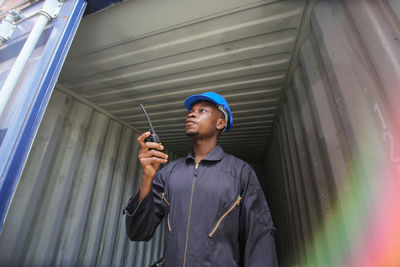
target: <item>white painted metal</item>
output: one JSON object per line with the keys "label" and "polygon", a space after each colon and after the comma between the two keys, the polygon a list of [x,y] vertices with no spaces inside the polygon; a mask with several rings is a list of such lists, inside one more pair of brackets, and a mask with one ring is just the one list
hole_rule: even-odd
{"label": "white painted metal", "polygon": [[24,70],[27,63],[31,56],[34,49],[46,26],[50,20],[56,17],[62,6],[62,3],[57,0],[46,0],[43,6],[41,11],[37,14],[37,19],[34,26],[18,56],[15,62],[10,71],[8,76],[3,85],[0,91],[0,118],[1,118],[6,108],[8,102]]}
{"label": "white painted metal", "polygon": [[19,13],[13,10],[12,10],[5,16],[7,17],[3,18],[0,24],[0,44],[4,43],[8,40],[9,40],[16,27],[16,26],[15,22],[19,19],[21,18]]}
{"label": "white painted metal", "polygon": [[50,20],[50,17],[44,14],[39,14],[34,27],[15,62],[9,73],[9,74],[0,92],[0,117],[3,113],[11,96],[13,91],[17,84],[30,57],[45,27]]}

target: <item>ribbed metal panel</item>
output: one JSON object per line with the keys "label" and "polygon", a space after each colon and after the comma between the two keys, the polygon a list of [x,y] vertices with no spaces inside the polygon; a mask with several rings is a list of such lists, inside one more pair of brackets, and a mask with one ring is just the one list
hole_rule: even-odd
{"label": "ribbed metal panel", "polygon": [[162,2],[142,1],[130,1],[108,10],[84,18],[60,78],[62,84],[143,131],[147,129],[147,124],[138,103],[145,104],[156,129],[166,145],[178,153],[185,154],[192,141],[184,136],[184,119],[187,113],[183,105],[183,100],[190,95],[207,91],[216,91],[226,97],[233,111],[234,127],[230,133],[222,136],[220,142],[225,150],[249,161],[262,162],[266,148],[266,141],[271,129],[275,114],[282,92],[306,1],[253,1],[177,1]]}
{"label": "ribbed metal panel", "polygon": [[[268,151],[265,188],[270,201],[273,217],[277,228],[277,243],[282,266],[395,266],[400,263],[398,246],[400,237],[394,232],[385,232],[383,221],[397,220],[399,204],[387,203],[382,199],[395,199],[398,194],[399,163],[398,156],[400,152],[399,125],[400,46],[398,41],[400,37],[399,1],[332,1],[324,0],[315,5],[311,19],[312,32],[306,41],[301,44],[299,58],[300,65],[293,75],[293,85],[287,90],[283,104],[279,111]],[[381,214],[380,209],[387,209]]]}
{"label": "ribbed metal panel", "polygon": [[121,211],[128,199],[138,188],[141,175],[137,158],[138,146],[136,139],[138,135],[135,131],[112,119],[106,114],[96,111],[91,107],[60,91],[55,90],[41,125],[6,219],[0,238],[0,266],[147,266],[162,255],[164,223],[157,230],[152,241],[147,244],[127,241],[124,218]]}
{"label": "ribbed metal panel", "polygon": [[[234,127],[231,133],[222,136],[221,143],[225,150],[253,163],[262,163],[255,166],[268,200],[277,230],[276,239],[281,266],[368,266],[376,258],[367,250],[360,249],[356,245],[373,243],[385,231],[375,232],[368,226],[376,224],[375,217],[400,223],[400,213],[377,205],[378,198],[393,191],[381,191],[399,175],[400,63],[400,5],[396,0],[376,1],[367,0],[321,1],[183,1],[131,1],[86,17],[83,21],[60,79],[63,86],[53,96],[16,192],[0,237],[0,262],[8,265],[117,266],[146,266],[162,254],[164,225],[158,229],[151,242],[128,242],[120,209],[139,185],[140,170],[138,166],[136,136],[148,127],[138,103],[145,104],[156,129],[168,149],[182,155],[190,146],[190,140],[185,138],[183,122],[186,112],[183,106],[183,99],[192,94],[211,90],[224,94],[233,109]],[[398,218],[385,218],[390,213],[398,214]],[[395,174],[380,175],[384,170]]]}

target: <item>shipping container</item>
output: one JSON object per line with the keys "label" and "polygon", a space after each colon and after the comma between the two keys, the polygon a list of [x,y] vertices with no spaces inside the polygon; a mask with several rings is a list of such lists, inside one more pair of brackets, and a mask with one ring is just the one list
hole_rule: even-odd
{"label": "shipping container", "polygon": [[187,113],[182,101],[190,95],[210,91],[221,93],[230,104],[234,120],[232,131],[221,136],[220,143],[224,150],[250,163],[256,172],[267,199],[276,229],[275,238],[280,266],[400,266],[400,0],[262,0],[249,0],[87,1],[79,0],[5,1],[1,3],[0,48],[0,197],[1,205],[0,266],[148,266],[163,255],[165,223],[161,222],[150,242],[132,242],[127,238],[122,208],[140,185],[141,170],[137,157],[139,146],[135,139],[149,127],[139,104],[143,103],[172,160],[185,155],[192,143],[184,134],[184,119]]}

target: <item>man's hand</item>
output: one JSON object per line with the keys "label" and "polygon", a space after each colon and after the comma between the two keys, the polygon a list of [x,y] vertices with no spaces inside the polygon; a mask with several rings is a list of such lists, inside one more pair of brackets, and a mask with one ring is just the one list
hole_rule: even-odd
{"label": "man's hand", "polygon": [[140,189],[139,200],[139,204],[143,198],[151,191],[152,187],[152,183],[156,173],[161,163],[167,163],[168,155],[160,151],[164,149],[163,145],[152,142],[144,142],[145,139],[150,136],[150,132],[146,132],[139,136],[137,140],[141,147],[138,154],[139,161],[143,171],[142,182]]}

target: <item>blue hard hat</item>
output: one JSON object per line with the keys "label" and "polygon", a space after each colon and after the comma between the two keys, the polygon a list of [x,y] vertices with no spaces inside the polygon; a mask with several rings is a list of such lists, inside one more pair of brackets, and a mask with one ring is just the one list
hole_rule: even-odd
{"label": "blue hard hat", "polygon": [[232,113],[228,104],[224,97],[214,92],[208,92],[201,94],[193,95],[187,98],[184,102],[185,107],[190,111],[194,103],[201,100],[209,101],[217,105],[218,108],[224,113],[225,117],[225,119],[227,122],[226,126],[223,132],[227,132],[232,128],[233,122],[233,118]]}

